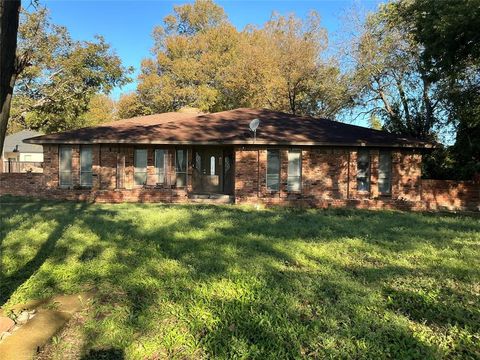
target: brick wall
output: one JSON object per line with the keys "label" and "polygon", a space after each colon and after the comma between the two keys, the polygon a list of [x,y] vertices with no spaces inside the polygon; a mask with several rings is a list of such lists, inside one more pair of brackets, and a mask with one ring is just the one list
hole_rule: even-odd
{"label": "brick wall", "polygon": [[289,193],[287,189],[288,148],[279,148],[281,157],[280,188],[276,193],[266,190],[266,171],[267,149],[260,147],[253,148],[237,147],[235,164],[236,172],[235,195],[237,203],[262,203],[267,205],[282,204],[305,206],[345,206],[349,204],[359,207],[384,207],[417,208],[421,195],[420,189],[421,169],[421,155],[411,150],[392,151],[392,196],[379,196],[378,179],[379,150],[374,149],[370,150],[370,191],[357,191],[357,148],[324,148],[301,147],[302,175],[301,191]]}
{"label": "brick wall", "polygon": [[0,173],[0,195],[8,194],[12,195],[25,196],[36,195],[38,191],[45,188],[45,178],[43,173]]}
{"label": "brick wall", "polygon": [[480,183],[471,181],[429,180],[422,180],[421,187],[421,198],[428,210],[461,210],[480,211]]}
{"label": "brick wall", "polygon": [[[80,187],[80,145],[72,145],[72,186],[68,188],[59,188],[59,147],[55,145],[44,146],[44,165],[46,169],[44,174],[1,174],[0,194],[25,195],[56,199],[79,200],[85,200],[99,202],[171,202],[180,203],[188,201],[188,194],[187,189],[191,189],[191,180],[192,170],[190,165],[187,170],[188,188],[174,188],[175,178],[174,147],[161,147],[167,150],[167,167],[169,175],[166,184],[157,187],[157,179],[154,166],[154,146],[148,146],[138,147],[147,149],[147,186],[137,186],[134,182],[134,153],[135,147],[126,145],[92,145],[92,163],[93,181],[91,189]],[[123,173],[123,188],[117,190],[117,163],[124,157],[125,165]],[[7,175],[20,175],[21,181]],[[191,161],[191,151],[189,151],[189,158]],[[20,186],[14,186],[18,182]]]}
{"label": "brick wall", "polygon": [[[370,189],[366,192],[358,192],[357,187],[357,148],[317,148],[305,147],[301,148],[302,180],[300,192],[288,192],[287,187],[288,159],[288,148],[280,148],[280,190],[273,192],[266,188],[266,171],[267,147],[242,147],[235,147],[235,203],[324,207],[343,207],[347,206],[359,208],[421,210],[479,210],[479,183],[430,180],[421,180],[421,154],[408,150],[400,150],[392,152],[392,196],[380,196],[378,189],[378,173],[379,151],[374,149],[370,150]],[[188,150],[189,156],[187,172],[187,188],[174,188],[175,176],[174,147],[166,147],[169,178],[166,185],[157,186],[154,165],[154,146],[146,146],[148,159],[147,174],[147,186],[139,187],[134,184],[134,147],[126,145],[93,145],[93,189],[83,189],[79,187],[79,146],[72,146],[72,157],[73,185],[71,189],[61,189],[58,185],[58,145],[46,145],[44,149],[44,174],[0,174],[0,194],[29,195],[48,198],[95,201],[100,202],[188,202],[188,195],[192,188],[192,149]],[[123,176],[123,189],[117,189],[117,163],[125,158],[125,170]]]}

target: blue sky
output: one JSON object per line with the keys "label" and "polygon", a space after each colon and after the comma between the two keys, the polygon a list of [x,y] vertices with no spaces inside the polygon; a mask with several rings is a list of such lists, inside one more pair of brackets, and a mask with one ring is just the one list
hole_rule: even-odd
{"label": "blue sky", "polygon": [[[189,1],[167,1],[163,0],[153,1],[115,1],[111,0],[93,1],[44,0],[40,2],[50,10],[52,19],[55,24],[66,26],[74,38],[80,40],[91,40],[96,34],[104,36],[107,42],[111,44],[126,66],[132,66],[136,69],[135,80],[142,59],[150,56],[150,50],[153,44],[151,35],[154,26],[161,24],[164,17],[172,12],[174,5],[180,5]],[[349,0],[283,1],[253,0],[245,1],[229,0],[231,1],[217,1],[225,10],[230,20],[238,29],[242,29],[248,24],[254,24],[261,25],[268,20],[274,11],[283,14],[294,13],[300,17],[304,17],[312,10],[316,10],[321,16],[323,25],[329,32],[330,37],[339,30],[342,24],[341,16],[344,12],[356,4],[368,10],[374,10],[380,2],[379,0]],[[132,91],[137,87],[134,82],[119,89],[115,89],[112,95],[116,99],[121,93]]]}

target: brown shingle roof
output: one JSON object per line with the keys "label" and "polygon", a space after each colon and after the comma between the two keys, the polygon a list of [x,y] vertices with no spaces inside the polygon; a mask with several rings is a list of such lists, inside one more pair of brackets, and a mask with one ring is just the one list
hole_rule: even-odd
{"label": "brown shingle roof", "polygon": [[252,135],[249,129],[249,124],[252,119],[257,118],[261,120],[258,128],[256,144],[313,145],[329,145],[407,147],[423,148],[433,146],[432,144],[413,139],[401,137],[385,132],[325,119],[294,115],[265,109],[256,109],[242,108],[233,110],[208,114],[168,113],[146,116],[112,122],[94,127],[89,127],[31,138],[25,142],[42,144],[53,143],[102,143],[159,144],[252,144]]}

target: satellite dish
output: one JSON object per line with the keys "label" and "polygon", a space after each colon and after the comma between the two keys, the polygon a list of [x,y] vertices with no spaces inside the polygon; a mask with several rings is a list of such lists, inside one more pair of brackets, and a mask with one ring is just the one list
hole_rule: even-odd
{"label": "satellite dish", "polygon": [[254,133],[254,142],[255,144],[256,136],[256,131],[260,123],[260,120],[257,118],[251,121],[249,125],[250,130]]}
{"label": "satellite dish", "polygon": [[257,117],[256,119],[254,119],[250,122],[249,126],[251,131],[256,132],[256,130],[258,127],[260,123],[260,121]]}

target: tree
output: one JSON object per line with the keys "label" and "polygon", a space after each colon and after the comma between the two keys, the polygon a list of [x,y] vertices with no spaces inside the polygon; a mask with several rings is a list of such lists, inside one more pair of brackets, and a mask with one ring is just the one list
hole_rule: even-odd
{"label": "tree", "polygon": [[199,0],[192,4],[174,7],[174,14],[165,17],[163,26],[156,27],[154,31],[154,50],[156,54],[155,59],[147,59],[142,62],[142,72],[139,78],[138,95],[141,102],[153,112],[175,111],[186,106],[196,107],[206,111],[216,110],[220,97],[219,84],[221,80],[221,69],[229,60],[237,32],[235,28],[227,22],[223,9],[208,0]]}
{"label": "tree", "polygon": [[480,31],[480,2],[476,0],[466,0],[462,1],[450,0],[437,1],[431,0],[417,0],[415,1],[401,1],[393,3],[391,14],[389,18],[390,23],[406,28],[422,49],[420,56],[425,65],[429,80],[438,84],[438,95],[440,100],[445,106],[446,110],[445,115],[450,125],[454,126],[456,133],[455,145],[451,149],[452,155],[457,164],[458,171],[467,179],[475,173],[480,173]]}
{"label": "tree", "polygon": [[110,122],[117,119],[116,108],[116,103],[109,96],[102,94],[96,94],[90,99],[88,107],[88,111],[83,115],[83,122],[85,126],[91,126],[99,124],[106,122]]}
{"label": "tree", "polygon": [[17,32],[19,24],[20,0],[1,0],[0,3],[0,89],[0,104],[1,108],[0,117],[0,152],[3,148],[10,114],[12,96],[17,74],[16,65]]}
{"label": "tree", "polygon": [[193,107],[203,111],[218,111],[240,107],[264,107],[294,113],[334,117],[349,101],[348,89],[337,64],[330,59],[325,59],[324,54],[327,44],[327,32],[320,25],[320,17],[314,12],[304,21],[292,15],[286,17],[275,15],[260,29],[250,26],[240,33],[229,22],[222,8],[208,0],[198,0],[192,4],[174,7],[174,13],[166,17],[163,24],[154,30],[155,57],[143,61],[136,94],[143,108],[135,109],[140,112],[155,112],[175,111],[184,107]]}
{"label": "tree", "polygon": [[117,117],[120,119],[125,119],[130,118],[135,116],[146,115],[152,114],[151,113],[150,109],[144,106],[140,100],[136,93],[128,93],[122,95],[118,101],[116,105],[117,113]]}
{"label": "tree", "polygon": [[86,119],[84,115],[88,112],[90,103],[93,97],[100,93],[108,94],[113,87],[122,85],[129,81],[128,74],[131,70],[123,67],[119,58],[101,36],[97,36],[94,41],[74,41],[70,36],[67,29],[50,23],[46,8],[31,13],[23,12],[18,37],[18,62],[17,73],[18,77],[12,105],[12,121],[26,128],[37,129],[47,132],[59,131],[80,127],[86,125]]}
{"label": "tree", "polygon": [[338,66],[332,59],[322,59],[327,46],[328,38],[326,30],[320,26],[320,16],[313,11],[306,20],[302,20],[292,15],[286,16],[274,15],[261,29],[249,28],[243,31],[238,53],[231,65],[231,69],[227,72],[229,76],[227,84],[230,93],[239,92],[240,98],[237,102],[251,105],[257,107],[267,107],[292,113],[334,117],[340,109],[344,107],[348,101],[347,90]]}
{"label": "tree", "polygon": [[393,5],[389,3],[381,7],[379,11],[369,16],[363,26],[362,33],[355,43],[351,54],[354,61],[354,70],[352,78],[357,90],[357,104],[366,109],[369,114],[379,116],[383,121],[383,127],[391,132],[427,140],[435,140],[438,136],[438,130],[440,126],[440,115],[444,110],[438,96],[438,90],[435,83],[428,77],[428,70],[425,63],[421,57],[421,47],[405,27],[394,24],[391,20]]}

